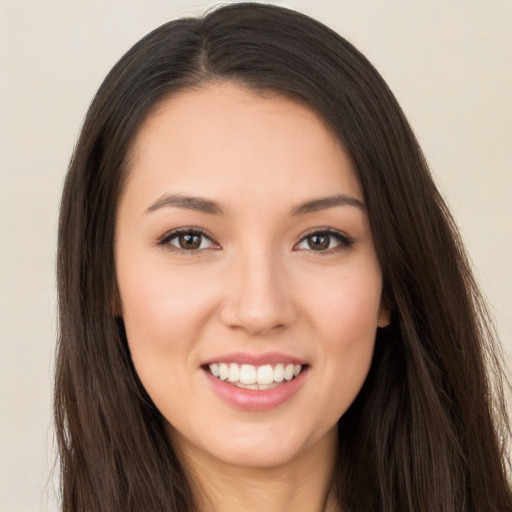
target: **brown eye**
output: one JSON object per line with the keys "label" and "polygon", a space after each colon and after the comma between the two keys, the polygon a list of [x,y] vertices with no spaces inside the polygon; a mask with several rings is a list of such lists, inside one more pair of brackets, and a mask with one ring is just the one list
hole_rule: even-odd
{"label": "brown eye", "polygon": [[207,235],[199,231],[189,230],[183,230],[181,231],[173,232],[164,237],[158,244],[162,246],[170,246],[171,249],[185,251],[194,251],[214,248],[215,245]]}
{"label": "brown eye", "polygon": [[181,234],[178,238],[178,244],[180,248],[188,250],[194,250],[198,249],[201,245],[201,241],[202,237],[201,235],[193,234]]}
{"label": "brown eye", "polygon": [[320,234],[315,234],[311,235],[306,238],[309,248],[313,250],[324,250],[328,249],[330,245],[330,241],[331,237],[327,234],[324,233]]}
{"label": "brown eye", "polygon": [[330,252],[349,248],[355,242],[350,237],[340,232],[330,230],[326,231],[318,231],[311,233],[300,240],[300,241],[295,247],[296,250],[301,250],[321,252]]}

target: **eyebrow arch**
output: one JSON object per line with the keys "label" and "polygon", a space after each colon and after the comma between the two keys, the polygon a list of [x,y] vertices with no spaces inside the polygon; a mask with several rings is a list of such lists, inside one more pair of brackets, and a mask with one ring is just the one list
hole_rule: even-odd
{"label": "eyebrow arch", "polygon": [[298,216],[303,215],[317,211],[339,206],[353,206],[365,212],[365,206],[363,202],[354,197],[343,194],[319,198],[308,201],[301,204],[292,209],[291,216]]}
{"label": "eyebrow arch", "polygon": [[146,210],[147,214],[164,207],[175,207],[193,210],[209,214],[218,215],[222,215],[224,211],[220,204],[214,201],[199,197],[189,196],[184,196],[180,194],[166,194],[161,197]]}

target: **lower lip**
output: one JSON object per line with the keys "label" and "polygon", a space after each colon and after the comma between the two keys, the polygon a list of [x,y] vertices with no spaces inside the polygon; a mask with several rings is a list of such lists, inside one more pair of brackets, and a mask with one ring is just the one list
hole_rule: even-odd
{"label": "lower lip", "polygon": [[252,390],[238,387],[225,381],[220,380],[212,375],[206,370],[204,370],[206,376],[209,383],[217,395],[223,400],[235,408],[247,411],[266,411],[277,407],[286,402],[294,396],[304,384],[308,369],[306,366],[299,375],[290,381],[284,381],[278,386],[265,390]]}

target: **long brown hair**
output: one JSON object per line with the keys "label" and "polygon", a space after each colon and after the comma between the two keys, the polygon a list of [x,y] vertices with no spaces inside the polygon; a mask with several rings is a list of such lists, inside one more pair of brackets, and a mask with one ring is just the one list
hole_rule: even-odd
{"label": "long brown hair", "polygon": [[147,35],[122,57],[102,84],[89,109],[66,177],[60,214],[58,260],[58,282],[60,326],[55,387],[55,419],[61,466],[62,507],[65,512],[102,511],[194,511],[189,481],[164,433],[162,417],[137,378],[128,350],[122,319],[116,316],[117,291],[115,278],[114,233],[117,203],[127,172],[129,151],[139,127],[155,106],[174,92],[214,80],[230,80],[253,90],[280,92],[305,103],[326,121],[350,154],[361,184],[384,280],[384,299],[393,312],[392,324],[378,333],[371,371],[357,399],[339,421],[339,453],[332,489],[341,510],[357,512],[444,512],[512,510],[512,492],[508,482],[506,445],[510,436],[502,392],[499,350],[452,219],[434,184],[418,144],[398,104],[380,75],[360,52],[338,34],[311,18],[284,8],[249,3],[230,5],[214,10],[202,18],[188,18],[167,23]]}

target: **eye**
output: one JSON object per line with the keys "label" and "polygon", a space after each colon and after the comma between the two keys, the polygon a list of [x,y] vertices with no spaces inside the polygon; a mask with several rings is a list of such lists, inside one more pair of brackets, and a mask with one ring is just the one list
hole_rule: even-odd
{"label": "eye", "polygon": [[354,243],[352,239],[346,235],[340,232],[331,230],[318,230],[310,233],[300,240],[300,241],[295,247],[296,250],[308,250],[320,252],[329,252],[339,250],[350,247]]}
{"label": "eye", "polygon": [[187,228],[173,231],[168,233],[158,241],[158,246],[165,246],[173,250],[192,252],[202,250],[219,248],[217,244],[206,234],[200,230]]}

